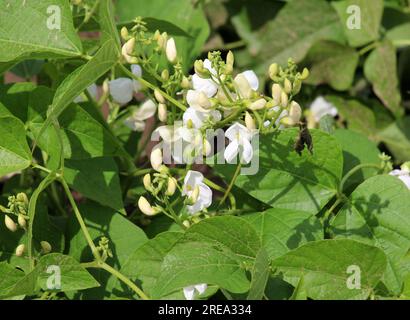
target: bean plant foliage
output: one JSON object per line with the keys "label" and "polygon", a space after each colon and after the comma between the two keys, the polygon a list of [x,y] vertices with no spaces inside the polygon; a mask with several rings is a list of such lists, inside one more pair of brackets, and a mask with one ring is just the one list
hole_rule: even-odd
{"label": "bean plant foliage", "polygon": [[0,0],[0,299],[291,299],[410,299],[410,120],[409,116],[410,26],[410,2],[405,0],[300,0],[294,1],[166,0]]}

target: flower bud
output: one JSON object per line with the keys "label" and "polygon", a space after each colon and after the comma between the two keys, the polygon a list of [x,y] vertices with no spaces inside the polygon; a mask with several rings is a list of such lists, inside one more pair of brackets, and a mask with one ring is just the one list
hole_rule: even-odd
{"label": "flower bud", "polygon": [[164,31],[164,33],[158,36],[156,40],[157,41],[158,47],[160,50],[164,50],[166,48],[167,36],[167,35]]}
{"label": "flower bud", "polygon": [[154,40],[157,41],[158,41],[158,40],[161,35],[160,31],[157,29],[154,34],[153,37]]}
{"label": "flower bud", "polygon": [[202,152],[204,156],[206,156],[210,155],[211,151],[212,151],[212,147],[209,141],[205,138],[203,140],[203,148]]}
{"label": "flower bud", "polygon": [[256,125],[255,121],[251,115],[250,116],[249,112],[246,112],[245,115],[245,123],[246,127],[250,130],[252,130],[256,129]]}
{"label": "flower bud", "polygon": [[166,122],[167,120],[167,109],[166,105],[167,104],[159,103],[158,108],[158,117],[161,122]]}
{"label": "flower bud", "polygon": [[301,80],[305,80],[309,77],[310,73],[308,69],[306,68],[304,68],[302,72],[301,79]]}
{"label": "flower bud", "polygon": [[23,256],[25,249],[25,245],[23,244],[19,244],[21,245],[18,245],[15,252],[16,256],[20,257]]}
{"label": "flower bud", "polygon": [[196,74],[202,78],[208,78],[210,77],[210,73],[208,69],[204,68],[203,61],[201,60],[196,60],[194,64],[194,69]]}
{"label": "flower bud", "polygon": [[166,56],[169,62],[173,63],[174,65],[177,61],[177,51],[175,42],[174,38],[169,38],[171,39],[167,40],[166,47]]}
{"label": "flower bud", "polygon": [[302,81],[300,79],[296,79],[293,84],[292,94],[295,95],[299,93],[301,89],[302,85]]}
{"label": "flower bud", "polygon": [[249,105],[251,106],[247,107],[251,110],[255,110],[254,111],[263,109],[265,106],[267,102],[265,99],[261,98],[254,102]]}
{"label": "flower bud", "polygon": [[226,64],[232,66],[234,65],[234,55],[232,51],[229,51],[226,58]]}
{"label": "flower bud", "polygon": [[281,100],[282,90],[281,86],[279,84],[275,83],[272,87],[272,97],[274,101],[275,105],[279,105]]}
{"label": "flower bud", "polygon": [[176,189],[177,185],[175,178],[171,177],[169,179],[168,177],[167,188],[166,193],[164,193],[168,196],[171,196],[175,194]]}
{"label": "flower bud", "polygon": [[190,222],[187,220],[185,220],[181,223],[187,228],[191,227],[190,226]]}
{"label": "flower bud", "polygon": [[299,123],[302,115],[302,110],[300,106],[297,102],[293,101],[292,100],[289,111],[289,116],[294,124],[295,124]]}
{"label": "flower bud", "polygon": [[200,190],[198,185],[197,184],[194,188],[194,189],[191,194],[188,200],[188,204],[191,205],[195,204],[197,201],[199,197],[199,194]]}
{"label": "flower bud", "polygon": [[191,84],[188,78],[184,76],[183,77],[181,83],[181,87],[184,89],[189,89],[191,86]]}
{"label": "flower bud", "polygon": [[18,217],[18,224],[21,226],[19,227],[25,228],[27,224],[25,217],[21,214],[19,214]]}
{"label": "flower bud", "polygon": [[274,63],[270,65],[269,70],[269,77],[273,80],[276,76],[278,74],[278,70],[279,68],[277,63]]}
{"label": "flower bud", "polygon": [[151,178],[150,174],[146,174],[145,176],[144,174],[143,180],[143,184],[146,190],[151,190],[152,186],[151,182]]}
{"label": "flower bud", "polygon": [[161,78],[166,81],[169,79],[169,73],[168,69],[164,69],[161,74]]}
{"label": "flower bud", "polygon": [[143,213],[148,216],[153,216],[159,213],[159,211],[157,208],[153,208],[145,197],[141,196],[138,201],[138,206],[142,213]]}
{"label": "flower bud", "polygon": [[29,202],[27,195],[24,193],[18,193],[16,197],[17,201],[22,202],[27,206],[28,206]]}
{"label": "flower bud", "polygon": [[292,85],[289,79],[285,78],[284,83],[284,91],[287,93],[285,94],[290,94],[292,91]]}
{"label": "flower bud", "polygon": [[201,91],[198,96],[198,103],[202,108],[207,109],[211,107],[212,106],[210,101],[209,99],[204,92]]}
{"label": "flower bud", "polygon": [[405,171],[410,173],[410,161],[406,162],[401,165],[401,170]]}
{"label": "flower bud", "polygon": [[105,79],[102,85],[102,89],[103,95],[108,95],[109,93],[109,80],[107,79]]}
{"label": "flower bud", "polygon": [[129,38],[129,34],[128,30],[125,26],[121,28],[121,33],[120,31],[122,39],[127,41]]}
{"label": "flower bud", "polygon": [[135,46],[136,39],[133,37],[130,39],[123,45],[122,50],[122,55],[127,62],[131,64],[134,64],[138,62],[138,59],[130,55],[133,53]]}
{"label": "flower bud", "polygon": [[5,224],[8,230],[11,230],[9,231],[13,232],[17,231],[17,224],[7,215],[5,215]]}
{"label": "flower bud", "polygon": [[163,160],[162,152],[160,148],[156,148],[151,152],[150,159],[151,165],[154,170],[159,171],[160,167],[161,167]]}
{"label": "flower bud", "polygon": [[166,101],[165,99],[158,89],[155,89],[154,91],[154,95],[156,99],[158,102],[163,104],[167,102]]}
{"label": "flower bud", "polygon": [[52,251],[52,247],[49,242],[45,241],[41,241],[40,244],[44,254],[47,254],[51,252]]}
{"label": "flower bud", "polygon": [[282,107],[285,108],[288,106],[289,99],[287,94],[283,91],[282,92],[280,102]]}

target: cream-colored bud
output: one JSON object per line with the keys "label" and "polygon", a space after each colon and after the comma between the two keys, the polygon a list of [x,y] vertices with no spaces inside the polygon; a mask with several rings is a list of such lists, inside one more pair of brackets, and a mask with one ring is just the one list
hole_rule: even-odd
{"label": "cream-colored bud", "polygon": [[189,198],[189,203],[192,205],[196,203],[199,197],[199,194],[200,190],[198,185],[196,185]]}
{"label": "cream-colored bud", "polygon": [[159,210],[155,208],[153,208],[145,197],[141,196],[138,201],[138,206],[142,213],[143,213],[148,216],[153,216],[159,213]]}
{"label": "cream-colored bud", "polygon": [[161,78],[166,81],[169,79],[169,73],[168,69],[164,69],[161,73]]}
{"label": "cream-colored bud", "polygon": [[232,51],[229,51],[227,54],[226,60],[226,64],[232,66],[234,65],[234,55]]}
{"label": "cream-colored bud", "polygon": [[160,31],[157,29],[154,34],[153,37],[154,40],[157,41],[158,41],[158,40],[161,35]]}
{"label": "cream-colored bud", "polygon": [[168,196],[171,196],[175,194],[176,189],[177,185],[175,178],[171,177],[169,179],[168,177],[167,188],[166,193],[164,193]]}
{"label": "cream-colored bud", "polygon": [[289,100],[288,95],[283,91],[282,91],[280,103],[283,108],[286,108],[288,104]]}
{"label": "cream-colored bud", "polygon": [[290,94],[292,91],[292,85],[289,79],[285,78],[284,83],[284,91],[288,94]]}
{"label": "cream-colored bud", "polygon": [[23,256],[25,249],[25,245],[23,244],[19,244],[21,245],[18,245],[15,252],[16,256],[20,257]]}
{"label": "cream-colored bud", "polygon": [[189,89],[191,86],[191,84],[188,78],[184,76],[183,77],[181,83],[181,87],[184,89]]}
{"label": "cream-colored bud", "polygon": [[121,36],[123,40],[128,40],[129,38],[129,32],[128,30],[125,26],[121,28]]}
{"label": "cream-colored bud", "polygon": [[299,93],[301,89],[302,85],[302,81],[300,79],[296,79],[293,84],[292,94],[295,95]]}
{"label": "cream-colored bud", "polygon": [[146,174],[145,176],[144,174],[143,180],[143,184],[146,190],[150,190],[152,187],[151,180],[151,176],[150,174]]}
{"label": "cream-colored bud", "polygon": [[167,108],[166,104],[160,103],[159,102],[158,109],[158,118],[161,122],[165,122],[167,121],[167,117],[168,111],[167,113]]}
{"label": "cream-colored bud", "polygon": [[190,222],[188,220],[184,220],[182,224],[187,228],[191,227],[190,226]]}
{"label": "cream-colored bud", "polygon": [[164,103],[162,104],[166,103],[166,100],[165,99],[158,89],[155,89],[154,91],[154,95],[156,99],[159,103]]}
{"label": "cream-colored bud", "polygon": [[161,51],[165,49],[166,47],[166,39],[162,34],[160,35],[159,35],[156,41],[157,41],[158,47]]}
{"label": "cream-colored bud", "polygon": [[306,68],[304,68],[302,72],[301,79],[301,80],[305,80],[309,77],[310,73],[308,69]]}
{"label": "cream-colored bud", "polygon": [[247,107],[251,110],[255,110],[254,111],[263,109],[263,107],[264,109],[267,102],[265,99],[261,98],[254,102],[249,105],[251,106]]}
{"label": "cream-colored bud", "polygon": [[127,62],[131,64],[133,64],[137,62],[137,58],[132,56],[132,54],[134,50],[136,41],[134,37],[133,37],[130,39],[123,45],[122,50],[122,55]]}
{"label": "cream-colored bud", "polygon": [[277,63],[274,63],[270,65],[269,70],[269,77],[273,80],[276,76],[278,73],[279,68]]}
{"label": "cream-colored bud", "polygon": [[107,79],[105,79],[102,86],[102,90],[104,95],[108,95],[109,93],[109,80]]}
{"label": "cream-colored bud", "polygon": [[41,241],[40,243],[43,253],[46,254],[50,253],[52,251],[52,247],[50,243],[46,241]]}
{"label": "cream-colored bud", "polygon": [[151,165],[154,170],[159,171],[163,161],[163,157],[162,152],[160,148],[156,148],[151,152],[150,159]]}
{"label": "cream-colored bud", "polygon": [[297,102],[293,101],[292,100],[289,110],[289,116],[294,124],[295,124],[299,123],[302,115],[302,110],[300,106]]}
{"label": "cream-colored bud", "polygon": [[194,64],[194,69],[196,74],[202,78],[208,78],[210,77],[210,73],[203,65],[203,61],[201,60],[196,60]]}
{"label": "cream-colored bud", "polygon": [[169,62],[173,63],[174,65],[177,61],[177,51],[175,42],[174,38],[171,38],[167,40],[166,47],[166,56]]}
{"label": "cream-colored bud", "polygon": [[17,224],[7,215],[5,215],[5,224],[8,230],[11,230],[9,231],[13,232],[17,231]]}
{"label": "cream-colored bud", "polygon": [[281,96],[283,91],[280,85],[276,83],[272,85],[272,97],[274,101],[274,104],[279,105],[281,100]]}
{"label": "cream-colored bud", "polygon": [[245,115],[245,123],[246,127],[250,130],[252,130],[256,129],[256,125],[255,121],[251,115],[250,116],[249,112],[246,112]]}
{"label": "cream-colored bud", "polygon": [[205,138],[203,140],[203,147],[202,154],[205,156],[209,156],[212,150],[212,147],[209,141]]}
{"label": "cream-colored bud", "polygon": [[199,104],[202,108],[207,109],[211,107],[211,103],[209,99],[204,92],[201,91],[198,96],[198,102]]}
{"label": "cream-colored bud", "polygon": [[16,198],[19,202],[23,202],[24,204],[28,206],[29,202],[29,200],[26,194],[24,193],[18,193],[16,197]]}
{"label": "cream-colored bud", "polygon": [[21,214],[19,214],[18,217],[18,224],[21,226],[19,227],[25,228],[27,224],[25,217]]}

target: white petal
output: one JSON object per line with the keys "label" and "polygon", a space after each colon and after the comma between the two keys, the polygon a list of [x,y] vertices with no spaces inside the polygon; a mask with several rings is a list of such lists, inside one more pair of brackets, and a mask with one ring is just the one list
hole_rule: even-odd
{"label": "white petal", "polygon": [[145,122],[138,120],[131,116],[124,120],[124,124],[132,130],[135,131],[144,131],[145,127]]}
{"label": "white petal", "polygon": [[236,159],[237,156],[239,152],[239,143],[235,140],[231,141],[224,151],[224,156],[225,160],[229,163],[233,163],[233,160]]}
{"label": "white petal", "polygon": [[[87,90],[92,98],[96,99],[97,98],[98,90],[97,85],[94,83],[88,87]],[[86,99],[82,96],[84,95],[80,95],[76,97],[73,102],[78,103],[86,101]]]}
{"label": "white petal", "polygon": [[142,75],[142,69],[139,65],[135,64],[131,65],[131,70],[134,75],[138,77],[141,77]]}
{"label": "white petal", "polygon": [[186,300],[194,300],[195,291],[195,287],[193,286],[190,286],[183,288],[183,292]]}
{"label": "white petal", "polygon": [[250,98],[252,93],[252,89],[248,81],[242,72],[241,74],[239,74],[234,78],[234,82],[237,89],[240,95],[244,98]]}
{"label": "white petal", "polygon": [[190,107],[184,112],[183,117],[183,121],[184,125],[187,125],[189,121],[190,120],[192,121],[193,127],[199,129],[203,125],[204,117],[204,113],[202,113],[198,111],[192,107]]}
{"label": "white petal", "polygon": [[336,107],[331,103],[325,100],[323,97],[319,96],[312,103],[310,107],[311,112],[314,117],[315,121],[319,122],[322,117],[326,115],[331,115],[329,116],[335,117],[338,113],[338,111]]}
{"label": "white petal", "polygon": [[231,141],[239,141],[239,142],[243,139],[245,139],[250,140],[252,135],[250,130],[241,124],[237,122],[235,123],[229,127],[225,133],[225,137],[229,139]]}
{"label": "white petal", "polygon": [[108,82],[109,83],[109,87],[110,93],[114,100],[120,104],[122,104],[120,105],[126,104],[132,100],[133,96],[133,82],[131,79],[127,78],[119,78]]}
{"label": "white petal", "polygon": [[204,293],[206,290],[208,286],[206,285],[208,284],[197,284],[199,285],[195,285],[195,289],[197,290],[200,295]]}
{"label": "white petal", "polygon": [[250,163],[253,157],[253,149],[251,144],[248,140],[244,140],[242,146],[242,153],[241,157],[244,163],[248,164],[249,163]]}
{"label": "white petal", "polygon": [[[202,173],[197,171],[189,170],[186,175],[184,181],[184,187],[183,194],[187,194],[187,192],[193,190],[197,184],[199,184],[203,182],[204,177]],[[190,189],[192,190],[187,190]]]}
{"label": "white petal", "polygon": [[410,174],[405,170],[396,170],[398,169],[394,170],[389,173],[390,175],[398,177],[406,186],[409,190],[410,188]]}
{"label": "white petal", "polygon": [[210,188],[210,187],[203,183],[202,182],[199,186],[200,192],[198,200],[199,201],[202,203],[205,208],[208,208],[212,203],[212,191]]}
{"label": "white petal", "polygon": [[213,80],[209,79],[204,79],[200,77],[196,74],[195,73],[192,77],[192,82],[194,90],[204,92],[207,97],[213,97],[216,93],[218,89],[217,85]]}
{"label": "white petal", "polygon": [[216,76],[217,74],[216,70],[212,67],[212,64],[210,60],[209,59],[205,59],[203,62],[204,69],[205,67],[212,75]]}
{"label": "white petal", "polygon": [[142,104],[140,108],[138,108],[134,114],[134,117],[139,120],[145,120],[151,117],[155,114],[157,106],[153,100],[149,99]]}
{"label": "white petal", "polygon": [[259,87],[259,82],[258,78],[255,73],[255,72],[251,70],[249,70],[242,72],[242,74],[245,77],[249,84],[252,89],[253,90],[257,91]]}

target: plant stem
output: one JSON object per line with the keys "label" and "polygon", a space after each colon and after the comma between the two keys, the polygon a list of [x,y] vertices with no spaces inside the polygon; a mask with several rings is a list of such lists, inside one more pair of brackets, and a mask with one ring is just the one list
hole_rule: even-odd
{"label": "plant stem", "polygon": [[241,163],[241,159],[240,159],[233,177],[232,178],[230,183],[222,199],[220,200],[219,205],[220,206],[226,199],[228,195],[231,191],[236,180],[240,173],[242,164]]}
{"label": "plant stem", "polygon": [[187,108],[183,104],[172,97],[156,86],[147,81],[141,77],[138,77],[135,75],[130,71],[123,65],[119,64],[121,69],[131,78],[140,82],[152,90],[158,90],[164,98],[165,98],[184,112]]}
{"label": "plant stem", "polygon": [[348,179],[358,171],[364,168],[373,168],[379,170],[381,169],[380,165],[368,163],[366,164],[362,164],[358,165],[350,170],[343,178],[340,183],[339,188],[339,192],[340,194],[343,193],[344,184],[345,184]]}
{"label": "plant stem", "polygon": [[123,282],[128,286],[135,292],[136,292],[141,299],[145,300],[149,300],[149,297],[137,286],[128,278],[121,273],[104,262],[100,264],[100,267],[113,275]]}
{"label": "plant stem", "polygon": [[359,51],[359,55],[362,56],[368,52],[372,50],[377,47],[380,43],[376,41],[377,42],[374,42],[363,48]]}
{"label": "plant stem", "polygon": [[[225,189],[222,187],[221,187],[210,180],[206,178],[204,178],[204,180],[205,184],[212,188],[225,194],[226,193],[226,189]],[[230,191],[228,195],[228,196],[230,200],[232,209],[235,210],[236,208],[236,200],[234,196]]]}

